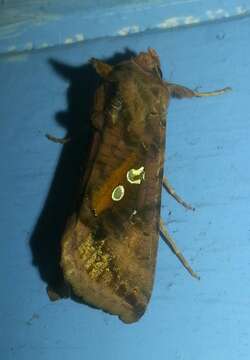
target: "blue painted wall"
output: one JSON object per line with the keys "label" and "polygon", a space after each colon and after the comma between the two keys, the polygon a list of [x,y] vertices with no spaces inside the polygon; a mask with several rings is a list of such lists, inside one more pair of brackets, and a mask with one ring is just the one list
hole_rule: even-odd
{"label": "blue painted wall", "polygon": [[[250,18],[246,16],[189,27],[143,32],[127,36],[104,37],[74,44],[0,55],[0,160],[1,168],[0,187],[1,271],[0,324],[0,354],[3,359],[47,360],[62,359],[133,359],[141,357],[146,360],[167,358],[172,360],[217,359],[237,360],[249,358],[250,348],[250,305],[250,237],[249,233],[250,195],[249,145],[250,133],[250,119],[248,115],[250,59],[249,48]],[[172,101],[169,111],[167,142],[167,158],[165,170],[174,186],[182,196],[196,207],[195,213],[186,211],[175,203],[167,194],[163,194],[162,215],[177,243],[201,277],[199,282],[191,278],[164,244],[160,242],[154,291],[147,314],[135,325],[124,325],[116,318],[70,300],[51,303],[46,296],[46,282],[57,270],[50,261],[56,254],[56,244],[62,220],[69,207],[75,178],[79,151],[51,143],[43,135],[48,132],[62,137],[79,129],[83,132],[83,150],[86,146],[89,134],[87,124],[92,95],[96,79],[88,64],[89,57],[103,58],[125,55],[125,48],[138,52],[152,46],[159,52],[165,78],[194,88],[198,86],[206,91],[230,85],[234,92],[215,98]],[[112,24],[105,31],[113,29]]]}

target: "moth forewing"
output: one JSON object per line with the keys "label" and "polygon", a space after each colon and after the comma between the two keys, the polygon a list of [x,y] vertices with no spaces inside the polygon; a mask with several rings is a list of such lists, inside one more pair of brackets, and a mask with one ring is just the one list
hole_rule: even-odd
{"label": "moth forewing", "polygon": [[76,211],[69,221],[62,239],[61,264],[66,282],[82,301],[119,317],[125,324],[137,321],[144,313],[151,295],[153,284],[159,235],[162,180],[165,146],[165,124],[167,107],[171,96],[180,97],[202,96],[203,95],[175,84],[169,84],[162,80],[159,57],[153,48],[141,53],[127,61],[112,66],[95,59],[91,61],[102,80],[102,83],[96,93],[92,118],[93,126],[97,132],[90,158],[91,163],[83,181],[85,191],[80,200],[81,204],[80,211]]}

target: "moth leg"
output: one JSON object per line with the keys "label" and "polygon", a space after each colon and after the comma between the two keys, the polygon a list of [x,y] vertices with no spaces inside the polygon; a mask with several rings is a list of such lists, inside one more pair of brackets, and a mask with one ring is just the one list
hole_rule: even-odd
{"label": "moth leg", "polygon": [[229,87],[226,87],[222,89],[214,90],[216,91],[206,92],[199,92],[195,90],[192,90],[186,87],[179,85],[171,83],[167,83],[167,86],[170,91],[171,97],[177,98],[180,99],[184,98],[201,97],[216,96],[221,95],[228,91],[233,90]]}
{"label": "moth leg", "polygon": [[54,142],[56,143],[65,144],[71,141],[71,138],[69,137],[63,138],[59,138],[49,134],[46,134],[46,136],[49,140]]}
{"label": "moth leg", "polygon": [[191,205],[187,203],[177,194],[172,186],[169,182],[166,176],[163,176],[163,182],[162,182],[164,187],[168,192],[175,200],[186,208],[190,210],[195,210],[195,208],[191,206]]}
{"label": "moth leg", "polygon": [[71,293],[71,289],[70,289],[69,285],[63,282],[64,283],[57,284],[57,286],[53,286],[49,285],[47,287],[47,294],[51,302],[52,301],[56,301],[61,299],[70,297]]}
{"label": "moth leg", "polygon": [[174,254],[175,254],[182,264],[193,277],[199,280],[200,278],[193,270],[190,265],[181,252],[178,248],[174,241],[168,232],[168,231],[164,225],[162,218],[160,221],[160,232],[164,241],[170,248]]}

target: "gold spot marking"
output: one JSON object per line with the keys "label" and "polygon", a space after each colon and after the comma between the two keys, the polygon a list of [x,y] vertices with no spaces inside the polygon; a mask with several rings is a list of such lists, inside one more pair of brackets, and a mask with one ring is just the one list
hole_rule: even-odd
{"label": "gold spot marking", "polygon": [[114,257],[104,249],[105,241],[94,242],[92,238],[88,237],[78,248],[79,255],[81,259],[81,262],[87,273],[89,274],[90,278],[97,281],[104,273],[105,277],[107,283],[111,281],[113,276],[111,268],[111,263]]}
{"label": "gold spot marking", "polygon": [[101,186],[94,191],[91,198],[91,208],[96,212],[94,213],[98,216],[105,210],[109,208],[113,205],[113,200],[110,194],[111,189],[114,189],[117,185],[123,181],[127,173],[127,169],[131,167],[134,163],[136,159],[136,154],[132,153],[126,160],[122,162],[122,164],[115,169]]}
{"label": "gold spot marking", "polygon": [[133,169],[133,168],[128,171],[126,176],[129,183],[134,184],[141,184],[142,181],[145,180],[145,169],[143,165],[142,167],[141,167],[137,169]]}
{"label": "gold spot marking", "polygon": [[117,202],[121,200],[124,196],[125,192],[124,186],[120,185],[116,186],[118,187],[115,187],[112,193],[112,200]]}

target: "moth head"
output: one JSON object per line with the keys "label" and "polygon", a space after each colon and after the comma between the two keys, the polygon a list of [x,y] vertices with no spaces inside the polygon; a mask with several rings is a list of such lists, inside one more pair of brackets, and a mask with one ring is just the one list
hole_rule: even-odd
{"label": "moth head", "polygon": [[147,52],[142,52],[137,55],[134,59],[135,62],[145,71],[150,72],[162,79],[162,74],[160,66],[160,62],[159,57],[155,50],[151,48],[149,48]]}

